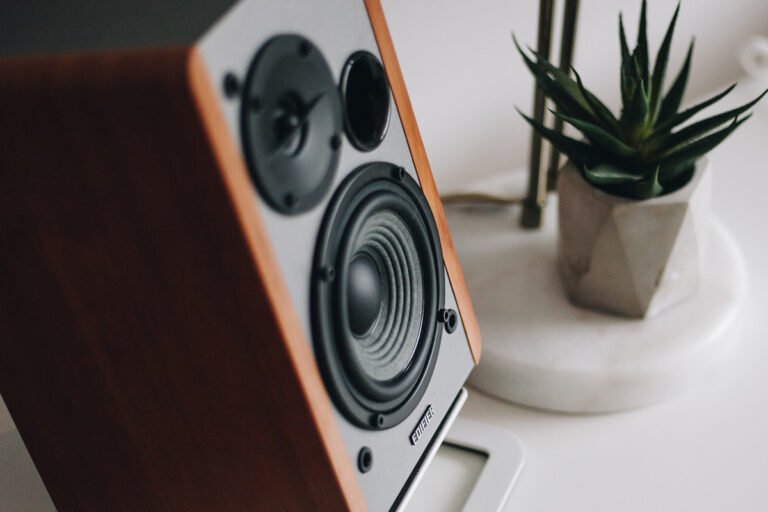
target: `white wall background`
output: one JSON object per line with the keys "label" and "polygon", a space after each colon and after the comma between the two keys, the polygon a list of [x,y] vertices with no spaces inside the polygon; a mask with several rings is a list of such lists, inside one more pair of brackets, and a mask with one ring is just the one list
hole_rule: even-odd
{"label": "white wall background", "polygon": [[[510,35],[513,30],[520,41],[535,46],[538,0],[382,0],[385,12],[433,169],[442,192],[451,190],[463,182],[501,170],[525,166],[528,160],[529,130],[513,107],[531,113],[533,82],[513,46]],[[690,100],[740,78],[742,73],[737,57],[740,46],[753,34],[768,35],[768,0],[683,0],[675,36],[668,76],[674,77],[682,63],[689,41],[696,35],[696,46],[686,98]],[[574,65],[588,86],[616,112],[619,106],[618,65],[619,61],[618,14],[622,10],[630,45],[634,46],[640,0],[581,0]],[[652,56],[656,52],[676,5],[674,0],[649,0],[649,42]],[[555,27],[559,25],[563,0],[557,0]],[[557,55],[559,42],[555,41],[553,56]]]}

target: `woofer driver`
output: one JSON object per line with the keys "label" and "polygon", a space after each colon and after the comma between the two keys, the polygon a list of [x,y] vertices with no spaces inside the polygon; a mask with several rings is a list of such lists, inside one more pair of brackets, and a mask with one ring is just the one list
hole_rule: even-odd
{"label": "woofer driver", "polygon": [[367,428],[390,428],[406,418],[425,391],[437,358],[441,335],[438,314],[444,303],[444,270],[438,232],[428,204],[417,182],[400,167],[387,163],[372,163],[355,170],[337,190],[325,215],[315,254],[316,272],[312,279],[312,317],[316,354],[327,386],[338,408],[354,423]]}

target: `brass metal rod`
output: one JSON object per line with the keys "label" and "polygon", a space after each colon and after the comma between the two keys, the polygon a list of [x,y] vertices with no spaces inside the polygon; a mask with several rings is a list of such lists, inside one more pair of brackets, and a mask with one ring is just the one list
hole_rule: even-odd
{"label": "brass metal rod", "polygon": [[[521,226],[525,228],[540,228],[542,215],[546,199],[546,180],[541,163],[542,158],[542,138],[534,129],[532,131],[528,190],[523,205],[523,210],[521,220]],[[554,4],[554,0],[540,0],[537,42],[537,52],[545,58],[549,59],[552,34],[552,27]],[[542,90],[536,85],[534,96],[534,119],[539,122],[543,122],[545,113],[545,97]]]}
{"label": "brass metal rod", "polygon": [[[570,74],[574,50],[579,4],[579,0],[566,0],[563,14],[562,37],[561,42],[559,67],[564,72]],[[547,177],[547,190],[552,191],[556,189],[557,174],[560,164],[560,154],[557,148],[551,144]],[[562,133],[564,125],[562,119],[556,117],[553,129],[557,132]]]}
{"label": "brass metal rod", "polygon": [[477,192],[460,192],[445,194],[440,196],[441,202],[445,205],[462,205],[481,204],[497,206],[506,206],[522,204],[524,199],[520,197],[509,196]]}

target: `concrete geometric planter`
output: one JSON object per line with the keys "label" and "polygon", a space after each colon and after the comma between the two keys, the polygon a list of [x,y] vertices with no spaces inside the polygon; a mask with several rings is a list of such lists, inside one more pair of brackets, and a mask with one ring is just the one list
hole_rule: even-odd
{"label": "concrete geometric planter", "polygon": [[711,187],[711,171],[707,158],[698,160],[693,177],[684,187],[670,194],[646,200],[635,200],[608,194],[590,185],[575,166],[569,163],[560,171],[557,185],[559,212],[558,263],[562,282],[569,298],[575,305],[637,318],[655,315],[692,295],[699,285],[703,257],[706,253],[707,236],[711,229],[710,205]]}

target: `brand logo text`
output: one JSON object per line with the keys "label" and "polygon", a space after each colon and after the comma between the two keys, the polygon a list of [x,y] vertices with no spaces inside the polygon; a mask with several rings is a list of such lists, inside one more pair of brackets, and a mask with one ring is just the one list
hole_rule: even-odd
{"label": "brand logo text", "polygon": [[433,406],[429,405],[425,412],[422,416],[419,422],[413,431],[410,435],[410,442],[412,445],[416,445],[426,430],[427,427],[434,417],[435,413]]}

